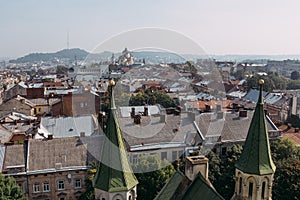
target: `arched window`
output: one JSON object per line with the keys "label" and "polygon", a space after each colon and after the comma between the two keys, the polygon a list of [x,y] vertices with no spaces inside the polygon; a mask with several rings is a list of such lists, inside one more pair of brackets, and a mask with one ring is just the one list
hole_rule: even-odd
{"label": "arched window", "polygon": [[123,197],[119,194],[118,194],[114,196],[113,199],[114,200],[123,200]]}
{"label": "arched window", "polygon": [[250,200],[251,198],[252,200],[253,192],[253,182],[249,182],[248,196]]}
{"label": "arched window", "polygon": [[242,190],[242,177],[240,177],[239,180],[239,194],[241,194]]}
{"label": "arched window", "polygon": [[265,197],[266,181],[265,183],[265,180],[262,184],[261,198],[262,199],[266,198]]}

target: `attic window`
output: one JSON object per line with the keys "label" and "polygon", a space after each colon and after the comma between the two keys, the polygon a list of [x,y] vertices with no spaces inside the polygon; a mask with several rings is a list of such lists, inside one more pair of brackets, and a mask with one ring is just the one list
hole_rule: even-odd
{"label": "attic window", "polygon": [[71,128],[70,127],[69,132],[73,131],[73,128]]}

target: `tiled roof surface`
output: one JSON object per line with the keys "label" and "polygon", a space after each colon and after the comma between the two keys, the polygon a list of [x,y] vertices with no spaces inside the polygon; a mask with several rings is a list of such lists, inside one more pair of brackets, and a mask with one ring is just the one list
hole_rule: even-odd
{"label": "tiled roof surface", "polygon": [[89,136],[97,132],[98,128],[97,123],[98,125],[97,120],[92,117],[94,116],[76,116],[72,117],[59,117],[55,118],[49,117],[42,117],[41,120],[39,132],[47,135],[49,134],[53,134],[55,138],[80,136],[81,132],[85,134],[85,136]]}
{"label": "tiled roof surface", "polygon": [[25,158],[24,149],[23,145],[10,145],[6,147],[6,149],[4,161],[4,165],[3,170],[6,168],[8,168],[14,166],[20,166],[24,165],[25,168]]}
{"label": "tiled roof surface", "polygon": [[142,116],[140,125],[134,124],[133,118],[119,118],[121,128],[122,128],[124,139],[128,142],[130,146],[134,145],[167,142],[184,142],[185,137],[187,132],[196,133],[196,130],[192,120],[187,116],[187,112],[177,116],[175,115],[165,115],[165,122],[162,122],[160,116]]}
{"label": "tiled roof surface", "polygon": [[[30,140],[28,146],[29,151],[28,160],[28,172],[33,172],[37,171],[44,172],[51,170],[59,170],[64,168],[81,167],[87,167],[90,162],[96,162],[100,157],[102,144],[103,145],[104,136],[93,136],[89,137],[78,138],[80,137],[61,138],[49,140]],[[25,165],[25,154],[24,149],[27,148],[23,145],[10,145],[6,147],[6,153],[4,165],[6,167],[22,165]]]}
{"label": "tiled roof surface", "polygon": [[[251,120],[253,116],[253,111],[247,111],[247,117],[239,117],[239,113],[237,112],[226,112],[223,114],[224,118],[222,119],[217,119],[217,114],[215,113],[204,113],[197,116],[197,120],[198,126],[200,130],[204,137],[209,138],[207,137],[221,136],[220,141],[233,141],[244,140],[246,139]],[[267,126],[269,131],[272,130],[278,130],[273,126],[269,120],[267,120]]]}

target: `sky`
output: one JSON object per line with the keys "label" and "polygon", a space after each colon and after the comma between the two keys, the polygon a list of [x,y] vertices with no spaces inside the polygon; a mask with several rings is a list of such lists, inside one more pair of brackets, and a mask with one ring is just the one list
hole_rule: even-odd
{"label": "sky", "polygon": [[300,1],[296,0],[196,0],[179,1],[175,0],[154,0],[150,1],[142,0],[66,0],[0,0],[0,57],[17,57],[36,52],[54,52],[67,48],[67,35],[69,35],[69,47],[84,49],[91,52],[100,44],[121,33],[145,27],[153,27],[173,31],[186,37],[193,41],[203,49],[206,53],[212,55],[239,54],[272,55],[300,54]]}

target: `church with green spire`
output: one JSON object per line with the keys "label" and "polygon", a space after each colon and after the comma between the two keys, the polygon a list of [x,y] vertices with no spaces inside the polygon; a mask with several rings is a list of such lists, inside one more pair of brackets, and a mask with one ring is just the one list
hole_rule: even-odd
{"label": "church with green spire", "polygon": [[250,199],[257,200],[268,199],[268,200],[272,199],[272,186],[273,178],[276,168],[272,160],[267,129],[264,108],[264,104],[263,100],[262,89],[264,83],[263,79],[259,81],[260,88],[260,92],[259,97],[250,126],[240,159],[236,165],[235,180],[236,182],[234,195],[232,199]]}
{"label": "church with green spire", "polygon": [[113,90],[114,85],[115,87],[115,83],[112,79],[109,83],[110,103],[107,125],[104,132],[106,137],[104,143],[102,156],[93,182],[95,197],[96,200],[135,200],[137,196],[137,191],[136,187],[138,182],[132,170],[129,162],[127,157],[127,153],[122,134],[117,118],[116,108],[114,99]]}

